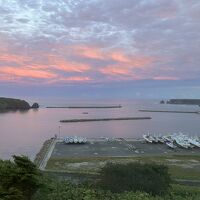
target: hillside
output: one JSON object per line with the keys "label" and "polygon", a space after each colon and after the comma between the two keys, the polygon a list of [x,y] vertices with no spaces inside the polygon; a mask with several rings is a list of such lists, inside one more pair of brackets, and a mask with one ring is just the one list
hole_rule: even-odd
{"label": "hillside", "polygon": [[31,108],[31,107],[28,102],[27,102],[24,100],[9,98],[0,97],[0,110],[26,110]]}

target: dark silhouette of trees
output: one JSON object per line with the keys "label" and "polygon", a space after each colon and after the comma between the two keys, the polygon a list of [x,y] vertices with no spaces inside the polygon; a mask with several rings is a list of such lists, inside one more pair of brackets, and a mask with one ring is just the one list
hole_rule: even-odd
{"label": "dark silhouette of trees", "polygon": [[126,164],[117,164],[109,163],[104,167],[103,167],[100,173],[100,177],[99,186],[103,189],[109,190],[113,192],[117,192],[118,193],[126,191],[141,191],[149,193],[153,195],[159,195],[166,194],[169,190],[171,181],[170,176],[168,172],[168,167],[163,165],[153,164],[130,163]]}
{"label": "dark silhouette of trees", "polygon": [[0,199],[11,199],[30,200],[33,194],[36,192],[40,185],[40,183],[39,179],[40,173],[36,166],[25,156],[13,156],[13,162],[11,161],[6,161],[0,160]]}

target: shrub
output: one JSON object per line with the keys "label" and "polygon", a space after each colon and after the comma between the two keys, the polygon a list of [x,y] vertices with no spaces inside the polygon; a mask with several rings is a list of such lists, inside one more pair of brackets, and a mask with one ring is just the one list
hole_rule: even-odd
{"label": "shrub", "polygon": [[168,172],[168,167],[163,165],[153,164],[130,163],[126,164],[117,164],[109,163],[103,167],[100,173],[100,180],[98,184],[102,189],[109,190],[118,193],[126,191],[141,191],[149,193],[153,195],[161,195],[165,194],[169,191],[171,180],[170,176]]}

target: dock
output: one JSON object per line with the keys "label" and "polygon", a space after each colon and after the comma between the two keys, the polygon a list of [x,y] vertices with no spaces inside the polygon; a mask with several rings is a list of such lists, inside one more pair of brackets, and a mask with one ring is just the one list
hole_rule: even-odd
{"label": "dock", "polygon": [[150,117],[122,117],[120,118],[101,118],[93,119],[95,118],[91,119],[93,118],[83,119],[74,119],[60,120],[61,123],[69,123],[82,122],[86,122],[101,121],[114,121],[119,120],[117,121],[124,120],[149,120],[152,118]]}

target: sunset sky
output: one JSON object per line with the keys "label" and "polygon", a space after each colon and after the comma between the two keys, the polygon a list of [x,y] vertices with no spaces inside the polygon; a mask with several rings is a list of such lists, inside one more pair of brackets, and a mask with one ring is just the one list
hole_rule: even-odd
{"label": "sunset sky", "polygon": [[0,96],[24,96],[39,95],[83,97],[110,97],[163,98],[183,97],[200,98],[200,1],[196,0],[0,0]]}

